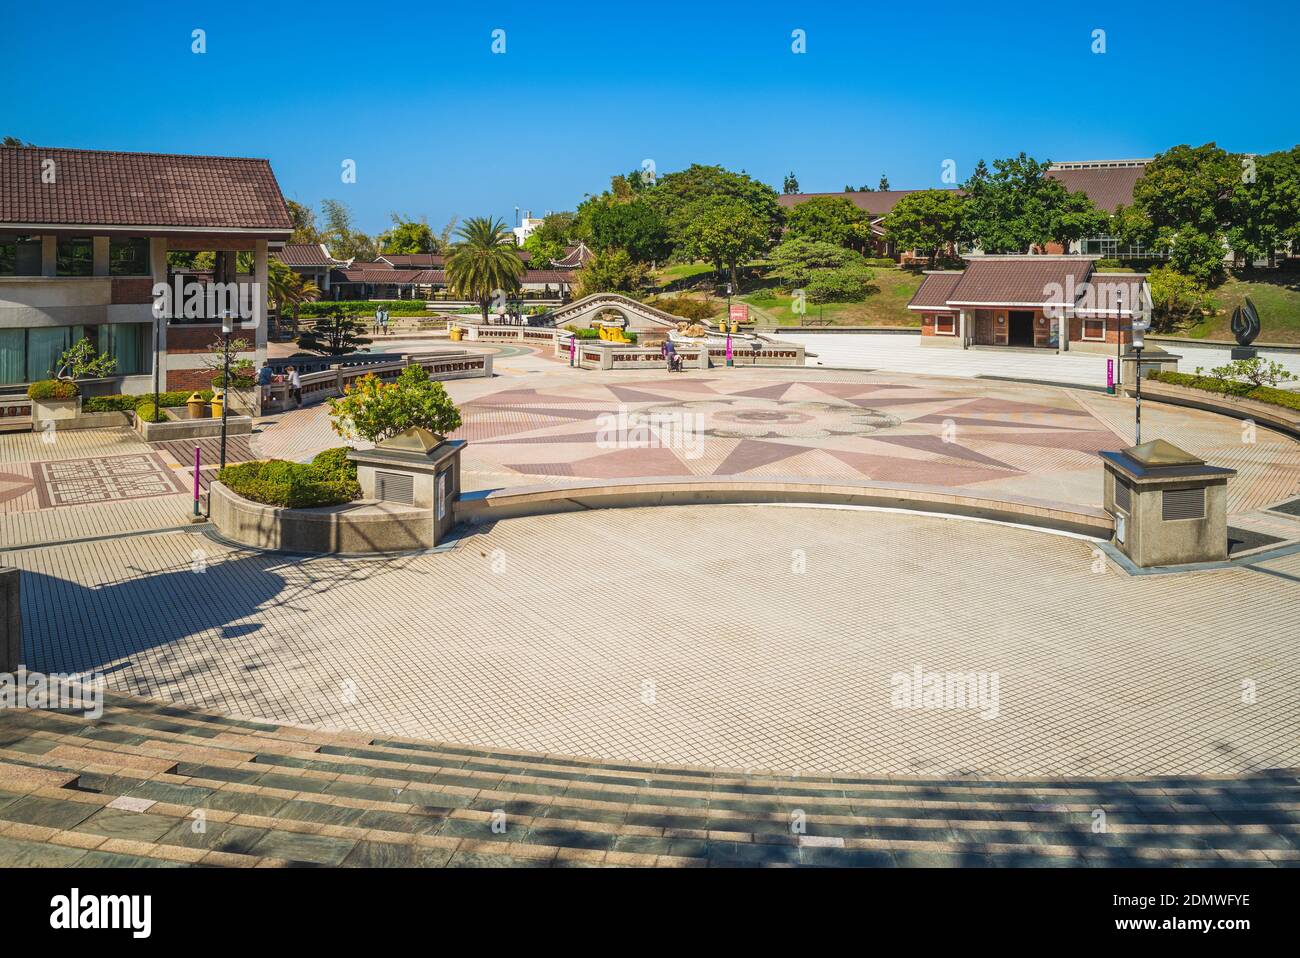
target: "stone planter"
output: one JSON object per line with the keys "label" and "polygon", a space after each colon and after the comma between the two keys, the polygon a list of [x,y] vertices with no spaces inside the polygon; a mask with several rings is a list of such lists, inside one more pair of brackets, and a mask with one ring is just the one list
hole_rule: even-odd
{"label": "stone planter", "polygon": [[255,549],[304,553],[376,554],[413,551],[432,547],[437,541],[433,511],[389,502],[358,501],[335,506],[306,509],[281,508],[254,502],[237,495],[222,483],[214,480],[209,492],[210,519],[222,537]]}
{"label": "stone planter", "polygon": [[39,429],[41,423],[49,421],[64,422],[77,419],[80,415],[82,401],[80,395],[70,399],[62,400],[32,400],[32,411],[33,421]]}
{"label": "stone planter", "polygon": [[[218,437],[221,431],[221,418],[186,419],[178,417],[167,408],[162,411],[168,418],[166,422],[154,423],[146,422],[137,415],[134,416],[134,427],[145,441],[181,440]],[[251,435],[253,422],[252,417],[232,414],[227,417],[227,435]]]}

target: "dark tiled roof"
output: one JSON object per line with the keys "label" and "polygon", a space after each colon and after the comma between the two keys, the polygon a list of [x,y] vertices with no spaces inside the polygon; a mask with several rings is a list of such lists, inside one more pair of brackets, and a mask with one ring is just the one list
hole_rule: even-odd
{"label": "dark tiled roof", "polygon": [[595,255],[581,242],[578,246],[569,247],[566,252],[566,256],[552,264],[553,268],[562,269],[571,269],[578,268],[586,264]]}
{"label": "dark tiled roof", "polygon": [[[0,223],[47,225],[144,226],[228,229],[271,232],[290,231],[293,225],[269,162],[263,159],[114,152],[34,147],[0,147]],[[42,163],[53,159],[54,183],[42,183]]]}
{"label": "dark tiled roof", "polygon": [[552,270],[526,270],[520,281],[527,284],[557,284],[561,283],[570,284],[574,283],[574,276],[572,270]]}
{"label": "dark tiled roof", "polygon": [[1112,214],[1119,205],[1132,206],[1134,185],[1145,171],[1145,164],[1138,166],[1123,166],[1111,167],[1105,166],[1061,169],[1049,169],[1046,175],[1059,181],[1071,192],[1083,191],[1099,209]]}
{"label": "dark tiled roof", "polygon": [[[900,199],[918,190],[889,190],[887,191],[861,191],[830,193],[813,193],[783,194],[777,199],[781,206],[791,208],[813,198],[824,197],[841,198],[846,199],[872,216],[883,216],[889,213]],[[957,188],[948,188],[955,192]]]}
{"label": "dark tiled roof", "polygon": [[1026,256],[972,256],[948,298],[949,302],[968,305],[1040,304],[1060,301],[1050,295],[1049,288],[1054,284],[1066,289],[1073,277],[1073,288],[1077,288],[1091,274],[1093,259],[1088,257]]}
{"label": "dark tiled roof", "polygon": [[445,256],[441,254],[430,253],[398,254],[394,253],[390,254],[381,254],[381,260],[387,261],[395,268],[401,269],[405,268],[418,269],[441,269],[445,264]]}
{"label": "dark tiled roof", "polygon": [[962,272],[951,271],[928,273],[908,304],[909,308],[945,308],[953,290],[962,277]]}
{"label": "dark tiled roof", "polygon": [[282,250],[277,251],[276,256],[288,266],[311,266],[330,265],[335,262],[326,255],[319,244],[286,244]]}
{"label": "dark tiled roof", "polygon": [[390,267],[381,269],[375,268],[370,264],[359,267],[354,264],[353,268],[336,269],[331,272],[331,283],[360,283],[405,285],[415,282],[415,277],[426,271],[410,270],[395,270]]}

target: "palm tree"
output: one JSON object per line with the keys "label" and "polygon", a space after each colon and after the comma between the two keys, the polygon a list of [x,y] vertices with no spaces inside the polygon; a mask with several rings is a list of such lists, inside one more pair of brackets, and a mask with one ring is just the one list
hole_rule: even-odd
{"label": "palm tree", "polygon": [[302,303],[314,301],[320,298],[321,291],[315,283],[300,276],[278,259],[271,259],[268,264],[268,294],[276,309],[278,326],[282,326],[286,309],[292,309],[293,321],[293,333],[296,338],[299,331],[299,309]]}
{"label": "palm tree", "polygon": [[461,241],[454,246],[445,267],[449,287],[454,294],[477,302],[481,308],[483,323],[487,322],[489,305],[499,292],[516,293],[525,267],[517,252],[513,237],[502,220],[494,220],[489,217],[471,217],[456,231]]}

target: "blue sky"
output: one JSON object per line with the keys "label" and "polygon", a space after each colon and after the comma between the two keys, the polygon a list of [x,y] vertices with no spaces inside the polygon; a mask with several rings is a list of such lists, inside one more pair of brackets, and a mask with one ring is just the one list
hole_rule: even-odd
{"label": "blue sky", "polygon": [[[0,57],[9,81],[0,109],[0,131],[43,145],[269,157],[286,196],[315,206],[325,196],[345,201],[368,232],[386,228],[390,210],[428,218],[436,230],[452,214],[514,216],[514,208],[567,209],[649,157],[662,173],[699,161],[741,169],[776,186],[793,169],[805,191],[875,183],[884,170],[895,188],[938,186],[943,160],[953,159],[963,180],[976,161],[1020,152],[1055,160],[1147,156],[1175,143],[1215,141],[1231,150],[1268,152],[1300,141],[1300,17],[1296,5],[1189,2],[964,3],[936,2],[897,6],[803,2],[691,3],[308,3],[64,2],[0,3]],[[206,30],[207,53],[191,53],[191,30]],[[358,164],[355,185],[339,180],[345,158]],[[806,30],[807,53],[790,52],[794,29]],[[506,54],[493,55],[491,32],[506,30]],[[1094,29],[1106,30],[1106,53],[1091,53]]]}

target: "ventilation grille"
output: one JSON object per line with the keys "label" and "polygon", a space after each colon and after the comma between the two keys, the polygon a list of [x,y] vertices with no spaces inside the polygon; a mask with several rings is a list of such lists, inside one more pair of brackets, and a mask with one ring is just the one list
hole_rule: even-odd
{"label": "ventilation grille", "polygon": [[1125,512],[1131,514],[1131,491],[1129,485],[1121,477],[1115,477],[1114,498],[1116,508]]}
{"label": "ventilation grille", "polygon": [[1162,517],[1165,521],[1203,518],[1205,514],[1205,488],[1186,489],[1164,490],[1162,494]]}
{"label": "ventilation grille", "polygon": [[414,476],[408,473],[396,473],[376,470],[376,495],[377,499],[408,505],[413,505],[413,494]]}

